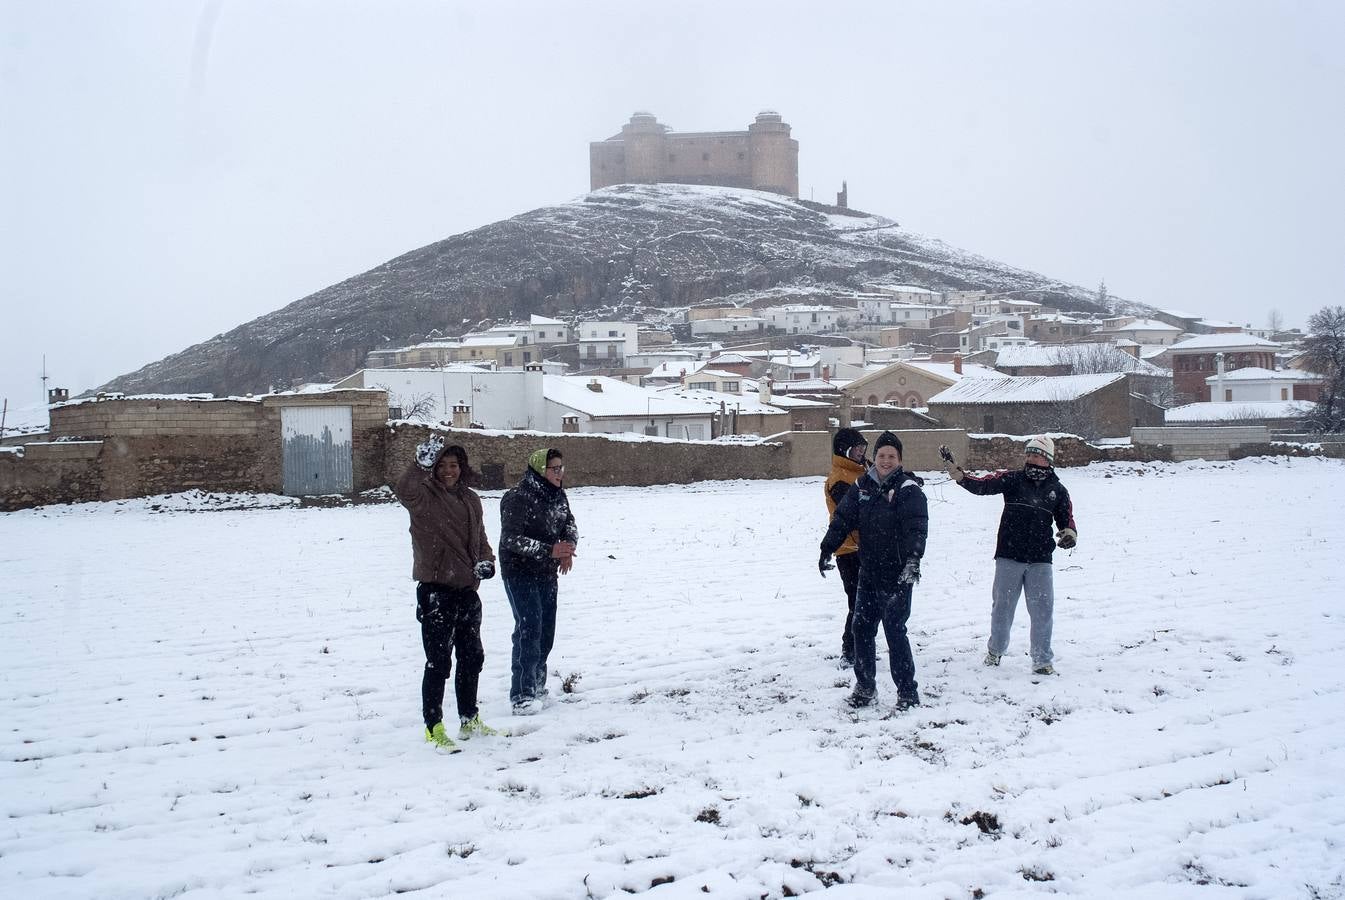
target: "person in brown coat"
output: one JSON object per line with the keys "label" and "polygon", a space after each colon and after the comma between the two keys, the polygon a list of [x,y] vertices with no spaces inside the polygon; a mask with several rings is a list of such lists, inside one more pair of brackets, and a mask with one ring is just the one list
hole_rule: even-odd
{"label": "person in brown coat", "polygon": [[477,591],[481,580],[495,576],[495,556],[484,530],[481,498],[465,484],[473,476],[464,447],[446,444],[437,434],[417,447],[416,457],[396,483],[394,493],[409,512],[413,554],[413,577],[417,582],[417,612],[426,659],[422,681],[422,701],[426,740],[440,748],[456,752],[456,746],[444,729],[442,708],[446,682],[452,668],[452,653],[457,653],[455,684],[460,739],[497,733],[481,722],[477,701],[478,679],[485,658],[480,635],[482,608]]}

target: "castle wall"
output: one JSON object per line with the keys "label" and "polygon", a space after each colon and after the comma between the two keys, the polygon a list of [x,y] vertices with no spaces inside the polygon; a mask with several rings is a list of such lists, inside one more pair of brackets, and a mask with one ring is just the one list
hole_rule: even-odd
{"label": "castle wall", "polygon": [[773,113],[762,113],[747,131],[679,133],[666,131],[651,115],[637,113],[616,138],[590,143],[590,182],[592,190],[624,183],[672,183],[713,185],[764,190],[798,197],[798,143],[790,137],[790,126]]}

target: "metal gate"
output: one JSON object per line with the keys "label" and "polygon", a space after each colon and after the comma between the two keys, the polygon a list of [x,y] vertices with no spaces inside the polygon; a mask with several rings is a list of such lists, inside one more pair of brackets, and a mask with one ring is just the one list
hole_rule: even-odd
{"label": "metal gate", "polygon": [[352,415],[350,406],[297,406],[281,408],[283,476],[283,493],[293,496],[302,496],[353,492],[352,453]]}

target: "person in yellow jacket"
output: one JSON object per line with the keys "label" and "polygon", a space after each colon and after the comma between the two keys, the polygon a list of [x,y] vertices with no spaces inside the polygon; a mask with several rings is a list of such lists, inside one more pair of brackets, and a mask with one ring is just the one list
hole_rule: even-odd
{"label": "person in yellow jacket", "polygon": [[[867,442],[860,432],[851,428],[840,428],[833,438],[833,453],[830,472],[824,487],[825,499],[829,520],[847,492],[867,469],[866,453]],[[852,632],[854,608],[859,577],[859,536],[857,531],[848,535],[835,554],[835,565],[839,572],[847,600],[847,612],[843,632],[840,666],[844,668],[853,668],[854,641]]]}

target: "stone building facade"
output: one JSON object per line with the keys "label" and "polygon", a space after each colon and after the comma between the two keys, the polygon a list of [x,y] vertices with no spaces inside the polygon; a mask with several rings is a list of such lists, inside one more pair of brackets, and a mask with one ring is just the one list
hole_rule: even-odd
{"label": "stone building facade", "polygon": [[746,131],[712,132],[673,132],[648,112],[636,112],[618,135],[590,144],[591,190],[626,183],[670,183],[712,185],[762,190],[798,197],[798,142],[790,137],[791,128],[776,111],[762,111]]}

